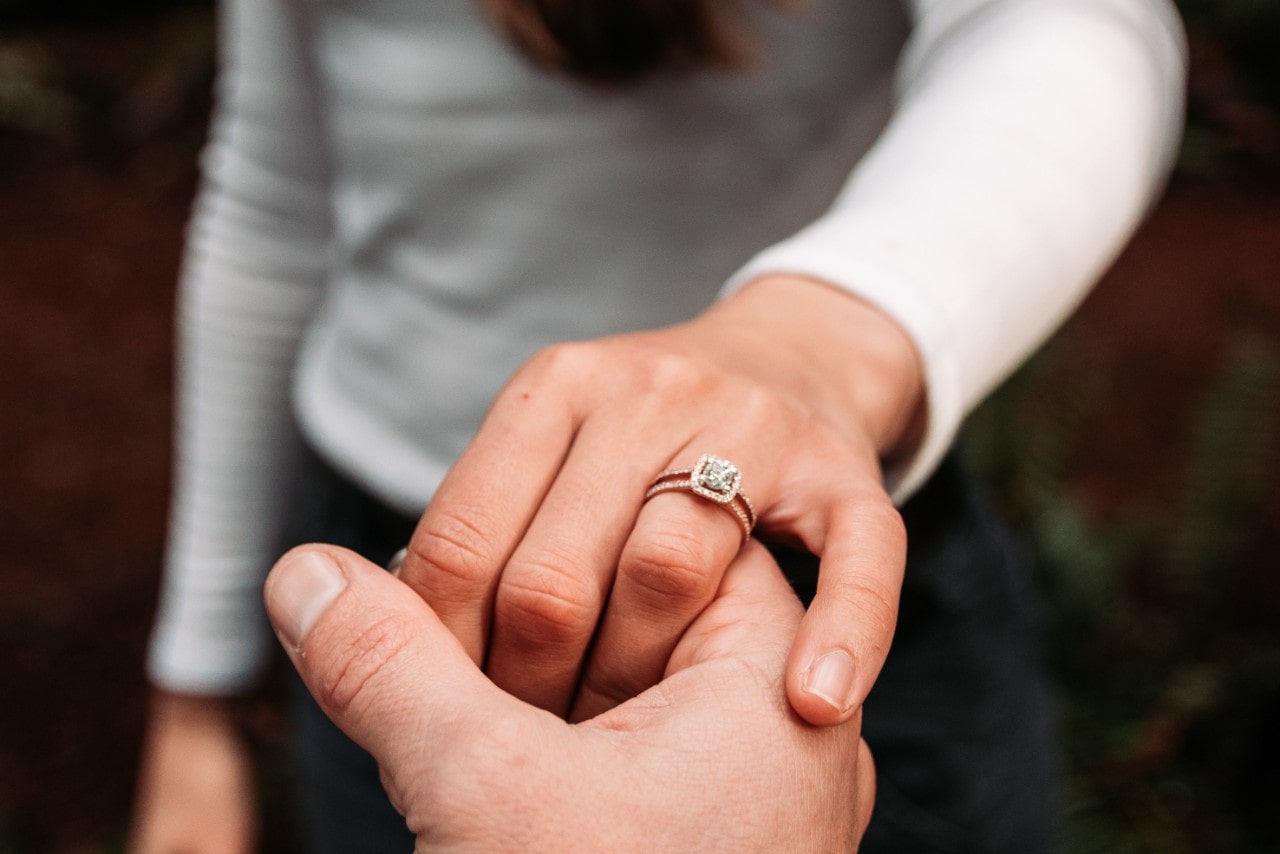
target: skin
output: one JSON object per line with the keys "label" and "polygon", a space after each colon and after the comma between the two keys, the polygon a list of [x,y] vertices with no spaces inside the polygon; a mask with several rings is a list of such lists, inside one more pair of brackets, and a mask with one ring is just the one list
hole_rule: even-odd
{"label": "skin", "polygon": [[659,684],[603,714],[576,726],[507,694],[486,677],[436,614],[407,585],[352,553],[323,545],[294,550],[279,563],[266,584],[266,603],[277,632],[304,681],[330,717],[378,760],[386,788],[417,839],[417,851],[852,851],[866,827],[875,790],[871,757],[859,735],[859,715],[842,725],[818,729],[803,722],[789,708],[782,682],[785,658],[803,611],[765,550],[754,544],[742,551],[722,578],[716,597],[679,638]]}
{"label": "skin", "polygon": [[160,694],[153,698],[147,735],[144,745],[129,850],[138,854],[174,854],[181,851],[197,854],[247,854],[255,849],[256,823],[252,785],[252,764],[248,748],[238,736],[225,702],[211,699]]}
{"label": "skin", "polygon": [[[658,684],[680,641],[712,601],[742,544],[740,527],[728,512],[688,493],[665,493],[643,502],[648,483],[664,469],[691,466],[703,452],[729,458],[744,471],[743,489],[760,515],[756,533],[800,545],[822,558],[817,596],[790,637],[784,677],[786,696],[797,715],[816,726],[836,726],[855,717],[883,662],[892,638],[905,555],[905,532],[882,484],[881,461],[910,450],[923,422],[920,361],[906,333],[879,310],[822,282],[782,276],[756,280],[685,325],[550,348],[523,365],[500,393],[473,442],[449,473],[414,534],[400,574],[499,689],[571,722],[591,719]],[[139,854],[243,852],[253,827],[252,778],[223,700],[158,695],[142,762],[131,851]],[[196,797],[190,767],[174,759],[198,752],[218,773],[201,776]],[[173,705],[199,708],[199,714],[166,715]]]}
{"label": "skin", "polygon": [[759,513],[758,533],[802,546],[821,558],[818,593],[796,636],[787,665],[787,693],[798,714],[818,726],[840,723],[858,710],[882,665],[892,637],[906,550],[901,521],[882,485],[881,460],[905,449],[919,426],[922,379],[919,360],[906,334],[882,313],[846,293],[810,280],[779,277],[758,280],[688,323],[659,330],[551,347],[527,362],[500,392],[474,440],[447,475],[412,538],[400,575],[435,611],[497,685],[528,702],[574,721],[593,716],[656,683],[677,639],[710,601],[741,543],[740,527],[726,510],[686,492],[667,492],[643,502],[646,487],[664,469],[690,466],[705,452],[735,461],[744,474],[743,489]]}

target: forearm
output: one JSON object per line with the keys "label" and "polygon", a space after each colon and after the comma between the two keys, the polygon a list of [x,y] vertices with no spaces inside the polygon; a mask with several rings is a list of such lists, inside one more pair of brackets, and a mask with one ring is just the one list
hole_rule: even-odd
{"label": "forearm", "polygon": [[[179,321],[178,408],[175,433],[175,474],[165,578],[149,663],[152,680],[177,692],[228,693],[244,689],[263,664],[267,648],[258,590],[279,542],[293,471],[300,448],[290,404],[292,377],[301,337],[319,294],[319,273],[296,267],[283,282],[266,273],[239,268],[224,256],[237,241],[227,238],[215,243],[197,236],[192,241],[181,293]],[[192,235],[228,229],[235,217],[216,210],[198,214]]]}
{"label": "forearm", "polygon": [[917,29],[901,66],[901,97],[895,116],[826,216],[793,238],[763,252],[729,283],[728,291],[765,274],[788,273],[822,280],[856,293],[894,318],[913,340],[924,364],[928,428],[909,469],[891,473],[891,485],[900,499],[922,480],[947,447],[962,417],[1066,317],[1126,240],[1154,194],[1177,146],[1183,72],[1180,37],[1171,8],[1159,0],[1031,0],[975,3],[921,3]]}
{"label": "forearm", "polygon": [[328,254],[328,166],[320,141],[318,109],[312,97],[295,9],[283,2],[224,2],[219,102],[204,163],[205,177],[190,228],[179,299],[178,401],[174,491],[164,588],[150,655],[151,679],[168,690],[201,694],[233,692],[245,688],[267,653],[259,593],[261,579],[275,556],[293,464],[300,450],[290,406],[292,376],[302,336],[321,296]]}

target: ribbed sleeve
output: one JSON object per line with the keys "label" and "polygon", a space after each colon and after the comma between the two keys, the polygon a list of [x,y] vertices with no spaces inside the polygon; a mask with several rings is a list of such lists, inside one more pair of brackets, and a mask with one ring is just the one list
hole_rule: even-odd
{"label": "ribbed sleeve", "polygon": [[859,166],[828,213],[792,238],[767,249],[728,282],[726,293],[761,275],[783,271],[839,284],[884,309],[911,335],[924,361],[929,423],[924,441],[904,466],[886,473],[894,499],[903,500],[926,478],[949,447],[965,415],[1065,319],[1130,236],[1169,168],[1180,138],[1185,67],[1182,29],[1175,12],[1165,0],[917,0],[916,26],[899,67],[899,105],[885,133]]}
{"label": "ribbed sleeve", "polygon": [[[531,75],[486,26],[475,3],[321,2],[310,0],[224,0],[218,108],[181,279],[179,387],[175,497],[162,603],[151,646],[150,673],[159,686],[181,692],[228,693],[247,686],[266,655],[260,584],[278,548],[289,474],[298,452],[291,403],[296,389],[309,437],[378,495],[421,498],[473,430],[487,391],[546,339],[671,320],[672,305],[701,307],[740,260],[824,210],[872,131],[847,151],[836,120],[879,92],[902,33],[900,12],[886,0],[831,0],[849,30],[796,29],[771,73],[616,99]],[[1179,128],[1183,66],[1181,31],[1166,0],[942,0],[918,3],[916,27],[898,68],[898,110],[823,217],[755,258],[726,287],[768,272],[789,271],[829,280],[883,307],[907,329],[924,357],[929,409],[928,436],[905,468],[888,473],[896,497],[906,496],[937,463],[967,411],[1064,318],[1126,240],[1168,167]],[[666,291],[651,284],[654,260],[710,272],[691,286],[674,274]],[[806,157],[835,179],[810,188]],[[331,286],[334,309],[312,316]],[[821,69],[847,55],[849,64],[824,77]],[[724,170],[726,140],[737,153]]]}
{"label": "ribbed sleeve", "polygon": [[266,651],[260,589],[277,547],[286,487],[298,447],[290,409],[290,383],[300,338],[320,295],[326,263],[328,193],[326,158],[305,54],[297,40],[304,27],[291,3],[234,0],[223,5],[219,102],[203,164],[204,180],[189,228],[187,255],[180,281],[178,387],[175,488],[161,604],[150,647],[149,672],[157,686],[186,693],[226,694],[245,688],[260,668]]}

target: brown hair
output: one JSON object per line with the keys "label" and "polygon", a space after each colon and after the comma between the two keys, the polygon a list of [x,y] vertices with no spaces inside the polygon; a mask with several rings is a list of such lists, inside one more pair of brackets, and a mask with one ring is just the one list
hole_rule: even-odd
{"label": "brown hair", "polygon": [[660,71],[681,71],[708,65],[732,66],[745,56],[744,34],[725,18],[734,5],[733,0],[480,0],[492,21],[537,65],[598,83],[632,82]]}

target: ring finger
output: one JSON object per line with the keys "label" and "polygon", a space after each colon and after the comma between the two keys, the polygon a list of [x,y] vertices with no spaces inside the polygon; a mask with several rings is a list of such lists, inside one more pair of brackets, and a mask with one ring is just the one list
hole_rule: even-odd
{"label": "ring finger", "polygon": [[[756,512],[742,484],[746,482],[760,499],[772,490],[765,479],[747,481],[734,461],[712,455],[692,456],[704,440],[700,438],[675,457],[687,465],[657,476],[622,551],[612,592],[570,716],[571,720],[589,719],[659,682],[677,640],[702,610],[713,600],[724,572],[743,545]],[[746,470],[762,473],[767,469],[764,457],[745,450],[736,453]]]}

